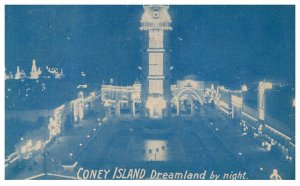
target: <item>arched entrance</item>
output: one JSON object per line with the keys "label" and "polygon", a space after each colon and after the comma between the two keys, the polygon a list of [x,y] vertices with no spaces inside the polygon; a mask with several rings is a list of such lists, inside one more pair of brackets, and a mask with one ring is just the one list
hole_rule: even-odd
{"label": "arched entrance", "polygon": [[173,101],[172,107],[173,113],[175,110],[176,115],[189,115],[193,116],[198,113],[200,113],[204,110],[203,109],[202,105],[204,105],[204,99],[205,98],[201,97],[201,93],[191,88],[183,88],[178,94],[174,96]]}

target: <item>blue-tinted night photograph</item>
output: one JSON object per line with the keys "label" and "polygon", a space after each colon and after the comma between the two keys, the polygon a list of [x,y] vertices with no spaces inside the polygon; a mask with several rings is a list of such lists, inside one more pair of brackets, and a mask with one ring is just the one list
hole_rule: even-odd
{"label": "blue-tinted night photograph", "polygon": [[295,180],[295,5],[5,5],[5,180]]}

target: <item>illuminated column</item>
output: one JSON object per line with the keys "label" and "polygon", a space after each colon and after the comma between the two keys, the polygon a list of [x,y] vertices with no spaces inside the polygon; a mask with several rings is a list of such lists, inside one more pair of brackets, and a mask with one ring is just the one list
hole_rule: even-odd
{"label": "illuminated column", "polygon": [[191,109],[191,115],[194,116],[195,112],[195,108],[193,99],[191,98],[190,97]]}
{"label": "illuminated column", "polygon": [[78,105],[79,109],[78,110],[78,116],[81,122],[83,120],[84,114],[84,101],[81,101]]}
{"label": "illuminated column", "polygon": [[263,122],[265,121],[265,102],[266,104],[265,97],[265,90],[272,89],[272,84],[269,82],[259,82],[259,85],[258,90],[259,88],[258,97],[258,108],[259,120]]}
{"label": "illuminated column", "polygon": [[176,98],[176,115],[179,116],[180,114],[180,105],[179,100],[180,99]]}
{"label": "illuminated column", "polygon": [[242,104],[241,108],[242,106],[241,110],[243,113],[243,108],[245,101],[244,101],[245,99],[245,95],[248,90],[248,87],[244,84],[242,87],[242,91],[241,95],[242,99]]}
{"label": "illuminated column", "polygon": [[78,107],[76,103],[74,103],[73,106],[73,116],[74,122],[77,122],[78,120],[78,114],[79,110],[78,112]]}
{"label": "illuminated column", "polygon": [[217,86],[216,95],[215,99],[216,103],[216,106],[219,107],[220,105],[219,101],[220,97],[219,92],[220,86]]}
{"label": "illuminated column", "polygon": [[136,111],[135,106],[135,101],[132,101],[132,107],[131,105],[132,109],[132,116],[135,116],[135,111],[136,113],[135,109]]}
{"label": "illuminated column", "polygon": [[73,114],[73,118],[75,122],[81,121],[84,117],[84,108],[85,110],[84,105],[85,105],[84,96],[83,92],[79,92],[78,96],[79,97],[71,102]]}
{"label": "illuminated column", "polygon": [[118,100],[116,103],[115,114],[116,116],[120,116],[120,103]]}
{"label": "illuminated column", "polygon": [[166,54],[164,46],[164,39],[165,31],[173,29],[170,25],[171,21],[168,11],[169,6],[148,5],[144,5],[144,13],[141,19],[141,25],[140,30],[147,31],[148,37],[148,45],[147,50],[148,58],[146,67],[143,69],[144,77],[142,92],[142,100],[145,106],[145,115],[148,115],[148,117],[158,119],[166,116],[169,111],[170,105],[170,93],[169,72],[170,68],[168,63],[165,62]]}
{"label": "illuminated column", "polygon": [[55,136],[55,134],[54,130],[55,126],[53,117],[50,117],[49,120],[48,128],[49,132],[49,138],[50,140],[54,137],[52,136]]}

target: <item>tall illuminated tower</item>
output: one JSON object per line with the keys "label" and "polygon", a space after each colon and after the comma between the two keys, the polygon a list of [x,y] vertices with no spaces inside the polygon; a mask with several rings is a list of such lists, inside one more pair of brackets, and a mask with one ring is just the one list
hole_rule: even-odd
{"label": "tall illuminated tower", "polygon": [[145,31],[148,36],[147,57],[146,64],[143,69],[142,95],[142,99],[144,110],[145,116],[154,119],[159,119],[168,116],[170,104],[170,67],[169,63],[167,59],[167,52],[165,48],[165,38],[166,32],[164,31],[172,30],[171,23],[172,22],[170,17],[168,11],[169,6],[163,5],[144,5],[144,13],[141,19],[141,25],[140,30]]}

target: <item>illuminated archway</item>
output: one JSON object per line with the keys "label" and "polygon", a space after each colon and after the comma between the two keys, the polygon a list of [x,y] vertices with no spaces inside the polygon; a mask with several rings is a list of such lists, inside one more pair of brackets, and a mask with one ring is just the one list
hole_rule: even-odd
{"label": "illuminated archway", "polygon": [[203,97],[201,97],[201,94],[195,90],[191,88],[185,88],[181,90],[180,90],[178,94],[174,96],[173,102],[176,107],[176,114],[179,115],[182,113],[193,115],[199,110],[200,112],[200,110],[205,103],[205,101]]}
{"label": "illuminated archway", "polygon": [[191,88],[186,88],[182,89],[177,95],[176,98],[179,99],[184,96],[191,95],[189,96],[194,96],[196,99],[197,97],[197,99],[201,105],[204,105],[205,101],[204,102],[204,98],[202,98],[198,92]]}

